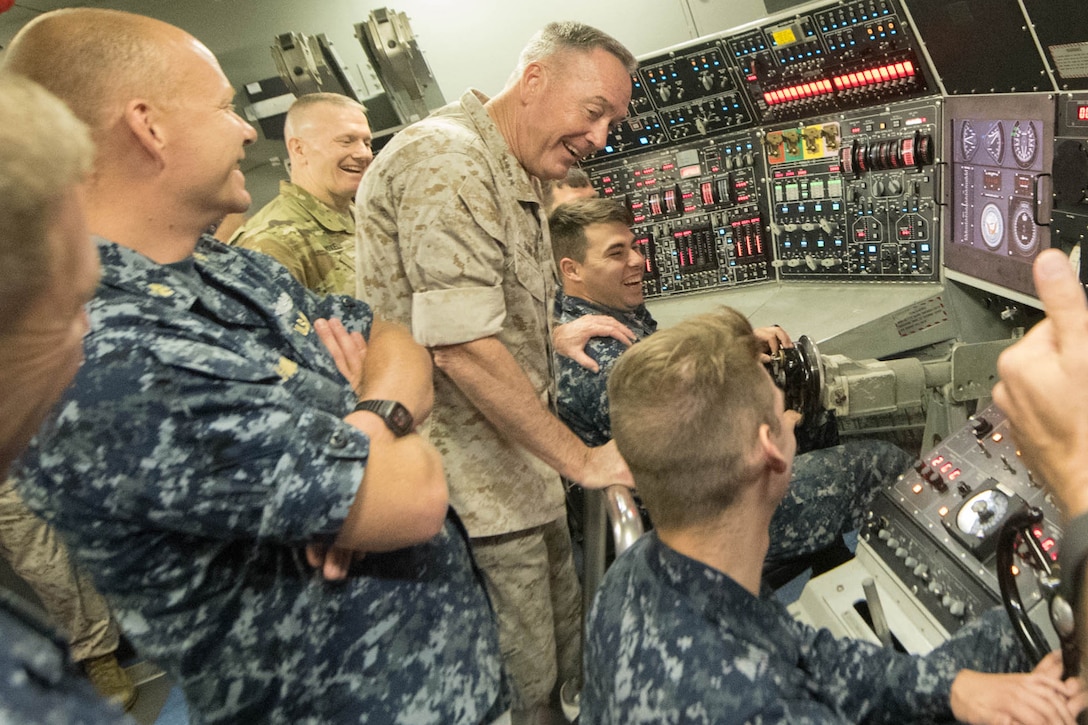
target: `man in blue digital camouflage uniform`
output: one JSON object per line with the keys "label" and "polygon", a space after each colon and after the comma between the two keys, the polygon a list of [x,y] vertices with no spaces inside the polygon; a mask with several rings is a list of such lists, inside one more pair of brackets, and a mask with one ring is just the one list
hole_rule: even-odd
{"label": "man in blue digital camouflage uniform", "polygon": [[438,452],[413,430],[432,404],[430,358],[403,329],[374,319],[367,304],[349,297],[317,297],[266,255],[225,246],[200,234],[216,220],[250,204],[239,165],[255,131],[232,110],[233,90],[210,51],[185,32],[156,20],[121,12],[81,8],[44,14],[27,25],[9,45],[4,66],[50,87],[91,127],[99,150],[86,208],[104,269],[101,286],[91,305],[85,362],[55,417],[46,423],[29,455],[19,492],[60,530],[111,604],[138,650],[164,667],[184,690],[194,722],[280,722],[485,723],[506,718],[496,627],[462,530],[448,515],[448,494]]}
{"label": "man in blue digital camouflage uniform", "polygon": [[[588,315],[608,315],[627,326],[638,341],[656,332],[657,324],[643,303],[642,281],[646,261],[629,228],[630,216],[625,206],[614,200],[596,198],[571,201],[556,208],[549,220],[555,260],[564,286],[558,301],[558,323],[568,323]],[[856,529],[879,486],[910,466],[911,457],[896,446],[880,441],[857,441],[800,455],[795,464],[790,490],[773,521],[769,562],[774,564],[819,551],[840,542],[842,532]],[[593,371],[564,356],[559,358],[558,411],[561,419],[589,445],[600,445],[612,439],[606,383],[610,371],[628,345],[616,337],[594,337],[587,345],[586,352],[599,368]],[[793,345],[781,327],[756,328],[765,353],[775,353],[781,345]]]}
{"label": "man in blue digital camouflage uniform", "polygon": [[908,655],[861,641],[838,638],[794,621],[777,599],[759,596],[764,558],[771,542],[770,521],[791,483],[797,414],[784,407],[784,397],[761,364],[762,341],[739,312],[725,308],[684,321],[634,346],[615,366],[608,384],[614,439],[627,462],[656,527],[616,560],[605,576],[588,620],[581,719],[594,725],[788,723],[901,723],[957,720],[970,723],[1071,723],[1083,700],[1075,677],[1062,682],[1060,656],[1049,654],[1031,674],[982,674],[1020,670],[1024,665],[1016,639],[1002,611],[996,608],[926,656]]}

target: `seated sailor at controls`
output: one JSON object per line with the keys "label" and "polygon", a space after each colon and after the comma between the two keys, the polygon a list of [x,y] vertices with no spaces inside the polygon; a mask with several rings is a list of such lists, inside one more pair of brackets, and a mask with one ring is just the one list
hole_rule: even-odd
{"label": "seated sailor at controls", "polygon": [[588,619],[581,719],[596,725],[644,723],[743,723],[964,722],[1071,723],[1084,698],[1075,679],[1061,681],[1061,658],[1049,654],[1031,674],[985,674],[1023,670],[1027,665],[1003,612],[994,608],[926,656],[907,655],[863,641],[841,639],[793,620],[778,600],[759,596],[762,567],[773,536],[772,517],[791,484],[797,414],[785,408],[783,396],[759,361],[762,342],[743,315],[724,308],[680,323],[635,346],[616,363],[609,382],[612,430],[656,527],[618,558],[606,574]]}
{"label": "seated sailor at controls", "polygon": [[[646,261],[629,227],[631,215],[625,206],[614,200],[595,198],[565,203],[556,208],[549,221],[555,259],[563,286],[558,302],[558,324],[569,323],[589,315],[606,315],[627,326],[638,341],[655,333],[658,325],[644,304],[642,281]],[[857,441],[805,453],[797,457],[789,490],[772,522],[768,564],[775,565],[840,544],[842,534],[857,528],[879,486],[910,466],[911,457],[894,445],[880,441]],[[584,350],[599,369],[594,371],[565,356],[559,359],[558,412],[563,421],[590,446],[602,445],[612,438],[607,384],[608,375],[628,345],[618,337],[593,337]],[[764,361],[782,346],[793,346],[789,337],[779,326],[754,329]]]}

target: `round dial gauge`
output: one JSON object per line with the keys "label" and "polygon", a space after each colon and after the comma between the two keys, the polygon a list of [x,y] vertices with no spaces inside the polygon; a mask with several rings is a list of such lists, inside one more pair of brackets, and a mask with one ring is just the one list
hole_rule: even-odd
{"label": "round dial gauge", "polygon": [[985,146],[988,153],[996,164],[1001,164],[1005,150],[1005,141],[1004,130],[1002,122],[998,121],[990,126],[985,135]]}
{"label": "round dial gauge", "polygon": [[1013,126],[1011,137],[1012,149],[1016,163],[1022,168],[1029,168],[1035,160],[1039,148],[1038,133],[1035,123],[1031,121],[1022,122],[1018,121]]}
{"label": "round dial gauge", "polygon": [[957,514],[956,519],[956,527],[965,534],[981,539],[993,532],[999,527],[1004,520],[1008,511],[1009,500],[1006,495],[995,489],[990,489],[981,492],[964,503]]}
{"label": "round dial gauge", "polygon": [[963,121],[960,132],[960,144],[961,154],[964,161],[971,161],[978,147],[978,135],[971,121]]}
{"label": "round dial gauge", "polygon": [[989,250],[996,250],[1001,244],[1004,234],[1004,221],[1002,213],[995,204],[991,203],[983,207],[980,218],[980,230],[983,242]]}
{"label": "round dial gauge", "polygon": [[1034,220],[1031,207],[1028,202],[1018,202],[1011,212],[1010,229],[1015,251],[1024,256],[1032,256],[1037,250],[1039,243],[1039,229]]}

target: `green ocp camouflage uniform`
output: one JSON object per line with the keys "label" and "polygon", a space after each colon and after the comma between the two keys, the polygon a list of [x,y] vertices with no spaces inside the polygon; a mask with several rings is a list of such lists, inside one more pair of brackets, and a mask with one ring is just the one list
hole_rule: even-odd
{"label": "green ocp camouflage uniform", "polygon": [[304,546],[313,542],[330,543],[342,527],[363,477],[370,451],[368,437],[344,420],[357,398],[311,327],[316,318],[335,318],[369,338],[372,316],[368,306],[355,298],[313,295],[266,255],[223,245],[205,236],[191,258],[162,266],[129,249],[98,239],[103,281],[89,308],[92,329],[86,340],[86,363],[30,452],[17,484],[27,504],[54,523],[113,607],[122,628],[142,654],[162,666],[184,690],[194,723],[481,723],[505,710],[495,624],[460,526],[452,518],[430,542],[388,553],[368,553],[341,583],[327,582],[306,563]]}
{"label": "green ocp camouflage uniform", "polygon": [[320,294],[338,294],[355,296],[355,230],[354,209],[341,213],[325,204],[304,189],[287,181],[280,181],[280,194],[262,208],[231,236],[230,244],[256,250],[270,255],[286,267],[296,279],[308,288]]}
{"label": "green ocp camouflage uniform", "polygon": [[[539,183],[523,169],[484,107],[487,98],[471,89],[458,100],[398,133],[380,153],[363,178],[358,197],[358,288],[382,318],[409,325],[417,341],[428,347],[455,345],[493,336],[502,342],[527,376],[542,404],[553,410],[555,383],[550,332],[556,280],[545,216],[540,204]],[[565,528],[564,489],[557,473],[488,421],[445,373],[435,370],[435,406],[426,431],[442,454],[454,506],[465,522],[499,615],[501,644],[515,687],[515,710],[545,705],[556,677],[565,678],[576,674],[580,655],[580,613],[578,585]]]}

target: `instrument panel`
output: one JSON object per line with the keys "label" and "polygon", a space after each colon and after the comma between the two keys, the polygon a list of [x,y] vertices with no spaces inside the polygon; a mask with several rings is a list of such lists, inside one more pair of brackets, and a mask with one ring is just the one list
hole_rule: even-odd
{"label": "instrument panel", "polygon": [[[995,563],[998,531],[1012,513],[1028,506],[1039,506],[1045,518],[1030,531],[1052,562],[1057,562],[1061,536],[1059,511],[1049,494],[1024,466],[1010,437],[1006,418],[1000,409],[992,405],[973,417],[968,425],[936,447],[876,499],[861,537],[920,604],[950,633],[1001,601]],[[1018,579],[1025,606],[1038,609],[1043,599],[1032,574],[1031,557],[1017,556]]]}
{"label": "instrument panel", "polygon": [[826,9],[732,34],[702,40],[643,58],[632,78],[633,89],[628,118],[611,134],[605,148],[582,164],[601,195],[623,199],[634,213],[636,232],[648,259],[644,291],[648,298],[781,279],[931,282],[939,278],[940,224],[935,182],[941,111],[936,100],[905,101],[931,92],[932,82],[918,60],[917,43],[897,1],[834,3]]}

